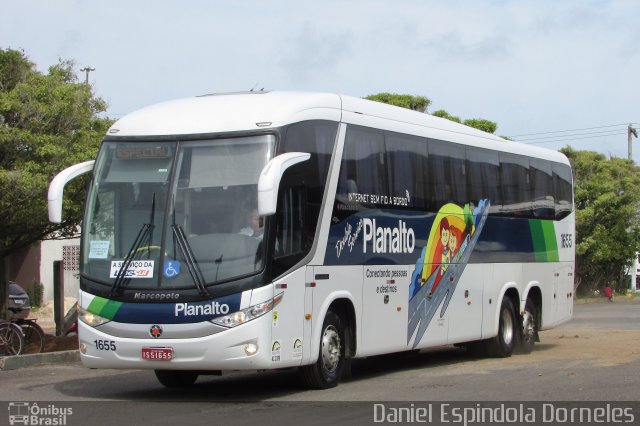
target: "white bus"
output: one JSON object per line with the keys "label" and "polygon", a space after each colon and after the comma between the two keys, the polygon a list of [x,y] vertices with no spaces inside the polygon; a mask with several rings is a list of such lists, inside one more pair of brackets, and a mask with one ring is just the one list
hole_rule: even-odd
{"label": "white bus", "polygon": [[443,119],[388,105],[335,94],[272,92],[251,92],[203,96],[158,104],[127,115],[110,127],[96,159],[60,172],[49,187],[50,220],[60,221],[64,183],[82,173],[93,170],[82,230],[79,335],[82,361],[86,367],[153,369],[162,384],[172,387],[192,385],[200,374],[218,374],[224,370],[255,370],[298,367],[306,384],[320,389],[335,386],[352,358],[456,344],[505,358],[515,350],[531,351],[539,331],[559,324],[571,318],[573,304],[574,220],[571,170],[567,158],[558,152],[526,146]]}

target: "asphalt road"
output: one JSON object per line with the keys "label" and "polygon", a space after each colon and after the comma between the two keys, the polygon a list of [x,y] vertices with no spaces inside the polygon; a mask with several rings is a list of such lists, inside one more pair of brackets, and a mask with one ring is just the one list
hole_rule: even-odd
{"label": "asphalt road", "polygon": [[[531,355],[515,355],[507,359],[473,359],[459,349],[449,347],[412,354],[378,357],[354,362],[352,379],[331,390],[312,391],[302,388],[295,371],[245,372],[230,373],[219,377],[201,377],[192,389],[176,391],[162,388],[151,371],[123,370],[88,370],[75,363],[0,372],[0,400],[11,402],[20,401],[39,402],[39,407],[68,407],[76,410],[65,418],[66,424],[118,424],[150,423],[155,424],[254,424],[257,419],[263,424],[288,424],[292,422],[307,424],[358,424],[373,422],[375,404],[400,404],[409,400],[427,410],[427,403],[465,401],[473,406],[478,401],[583,401],[630,401],[640,419],[640,342],[640,301],[621,300],[613,303],[576,304],[572,321],[556,329],[543,332],[539,342]],[[6,419],[0,410],[0,425]]]}
{"label": "asphalt road", "polygon": [[621,297],[617,297],[613,303],[607,302],[580,304],[575,304],[574,315],[571,321],[562,327],[565,328],[589,328],[605,330],[618,330],[622,329],[631,330],[640,330],[640,299],[635,299],[631,300]]}

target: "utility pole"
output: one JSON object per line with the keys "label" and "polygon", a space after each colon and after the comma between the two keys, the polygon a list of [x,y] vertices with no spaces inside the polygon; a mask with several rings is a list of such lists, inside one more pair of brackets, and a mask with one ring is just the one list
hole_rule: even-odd
{"label": "utility pole", "polygon": [[632,157],[632,135],[638,138],[637,129],[634,129],[629,123],[628,128],[628,159],[630,160],[634,159]]}
{"label": "utility pole", "polygon": [[[636,281],[638,262],[640,259],[638,253],[634,253],[634,259],[631,265],[630,277],[631,279],[630,288],[634,293],[636,290]],[[628,159],[633,161],[632,154],[632,135],[638,138],[637,129],[633,128],[630,123],[628,126]]]}
{"label": "utility pole", "polygon": [[89,73],[96,70],[95,69],[95,68],[88,66],[83,67],[85,68],[80,69],[81,72],[85,72],[86,74],[86,80],[85,82],[88,86],[89,82]]}

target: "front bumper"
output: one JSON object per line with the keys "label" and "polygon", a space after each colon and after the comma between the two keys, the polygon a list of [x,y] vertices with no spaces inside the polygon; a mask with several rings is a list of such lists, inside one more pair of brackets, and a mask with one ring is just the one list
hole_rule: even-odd
{"label": "front bumper", "polygon": [[[84,366],[91,368],[154,369],[189,370],[251,370],[272,368],[271,351],[271,332],[272,322],[271,315],[264,315],[245,324],[206,336],[189,338],[129,338],[114,336],[79,321],[79,336],[81,351],[81,359]],[[172,348],[174,357],[169,361],[148,360],[142,359],[142,348]],[[257,346],[257,351],[249,356],[245,351],[245,347],[250,344]]]}

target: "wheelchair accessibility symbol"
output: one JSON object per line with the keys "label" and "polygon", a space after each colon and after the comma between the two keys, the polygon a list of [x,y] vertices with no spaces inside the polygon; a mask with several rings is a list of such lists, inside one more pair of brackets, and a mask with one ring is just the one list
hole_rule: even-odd
{"label": "wheelchair accessibility symbol", "polygon": [[180,274],[180,262],[176,260],[169,260],[164,262],[163,273],[164,277],[169,279],[174,277]]}

